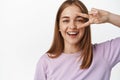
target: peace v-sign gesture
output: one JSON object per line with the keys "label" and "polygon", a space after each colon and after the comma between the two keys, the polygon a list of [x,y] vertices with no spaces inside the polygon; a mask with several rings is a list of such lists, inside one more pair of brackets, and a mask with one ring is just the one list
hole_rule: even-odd
{"label": "peace v-sign gesture", "polygon": [[90,14],[86,14],[80,13],[80,17],[81,16],[85,18],[89,18],[87,19],[89,20],[82,25],[81,24],[81,28],[84,27],[86,27],[91,24],[95,24],[108,23],[106,22],[111,23],[117,26],[120,26],[120,23],[118,22],[120,18],[120,16],[109,12],[107,11],[98,9],[92,8],[90,12],[88,13]]}

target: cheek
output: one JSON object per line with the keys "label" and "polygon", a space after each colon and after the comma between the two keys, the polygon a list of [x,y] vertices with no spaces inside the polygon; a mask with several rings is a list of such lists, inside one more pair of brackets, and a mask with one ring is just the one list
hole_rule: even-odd
{"label": "cheek", "polygon": [[61,24],[59,26],[59,30],[62,35],[63,35],[65,31],[65,27]]}
{"label": "cheek", "polygon": [[67,26],[66,25],[60,24],[59,27],[60,27],[59,30],[64,32],[65,30],[66,32]]}
{"label": "cheek", "polygon": [[60,28],[60,32],[63,37],[66,33],[66,30],[62,28]]}
{"label": "cheek", "polygon": [[65,26],[61,25],[59,27],[61,28],[59,30],[63,38],[65,38],[66,34],[66,30],[67,30]]}

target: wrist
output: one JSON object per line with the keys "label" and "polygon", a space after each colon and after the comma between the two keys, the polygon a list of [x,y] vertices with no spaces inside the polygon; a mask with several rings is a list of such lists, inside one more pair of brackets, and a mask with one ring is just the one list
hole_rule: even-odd
{"label": "wrist", "polygon": [[105,22],[111,23],[111,21],[112,13],[108,12],[107,13],[107,21]]}

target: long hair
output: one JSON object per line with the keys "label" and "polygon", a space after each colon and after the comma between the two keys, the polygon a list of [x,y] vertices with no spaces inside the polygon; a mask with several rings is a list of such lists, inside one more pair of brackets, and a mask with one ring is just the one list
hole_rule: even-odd
{"label": "long hair", "polygon": [[[47,55],[51,58],[55,58],[60,56],[63,51],[64,47],[64,40],[59,30],[59,26],[60,18],[61,14],[65,8],[69,6],[74,5],[78,7],[79,7],[83,14],[84,13],[88,14],[88,11],[86,7],[81,1],[77,0],[66,0],[59,8],[56,16],[55,25],[54,35],[53,42],[50,48],[47,52],[48,53],[51,55]],[[93,53],[92,50],[91,39],[91,35],[90,26],[89,26],[85,28],[85,32],[84,35],[79,43],[81,49],[81,53],[80,58],[82,60],[82,64],[80,66],[81,69],[84,69],[89,68],[92,62]]]}

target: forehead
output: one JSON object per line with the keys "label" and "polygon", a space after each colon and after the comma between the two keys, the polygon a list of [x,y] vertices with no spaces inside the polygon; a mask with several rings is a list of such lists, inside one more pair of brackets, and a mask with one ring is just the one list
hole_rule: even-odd
{"label": "forehead", "polygon": [[76,16],[80,14],[78,13],[82,13],[81,12],[80,8],[74,5],[70,5],[72,6],[69,6],[63,10],[62,14],[61,12],[61,17],[67,16],[71,17],[69,16]]}

